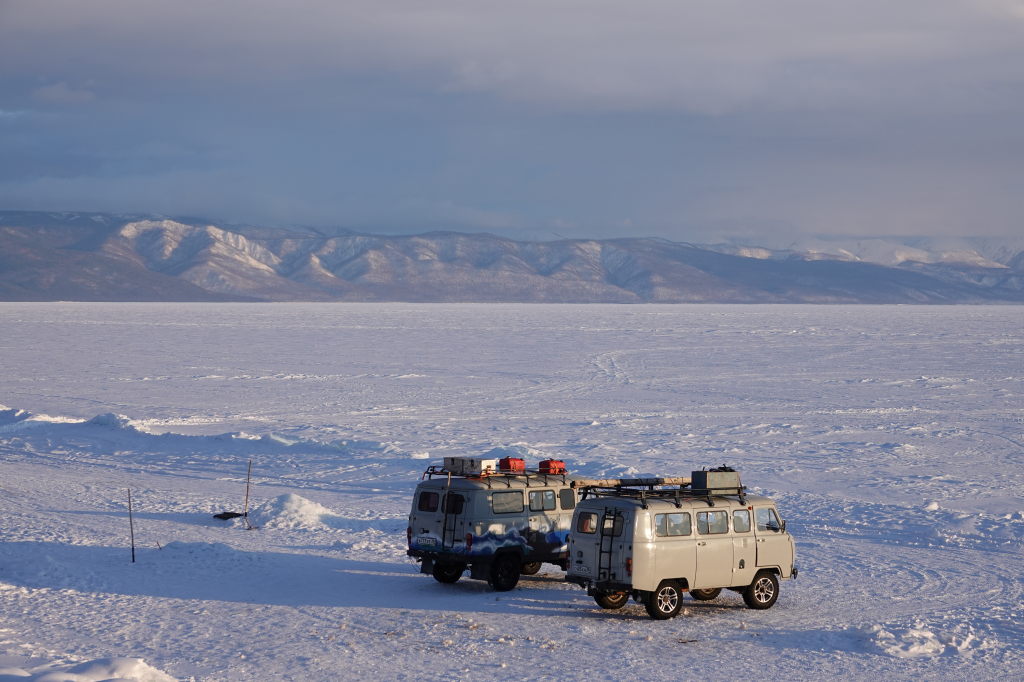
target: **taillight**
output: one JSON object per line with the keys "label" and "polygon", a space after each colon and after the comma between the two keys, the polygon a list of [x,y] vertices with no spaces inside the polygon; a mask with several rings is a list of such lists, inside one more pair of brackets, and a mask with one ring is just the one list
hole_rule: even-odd
{"label": "taillight", "polygon": [[632,559],[631,557],[627,557],[625,562],[625,566],[627,574],[627,575],[632,576]]}
{"label": "taillight", "polygon": [[413,532],[411,526],[407,528],[407,541],[409,548],[411,548],[412,540],[412,534]]}
{"label": "taillight", "polygon": [[468,533],[467,533],[465,537],[465,547],[467,551],[471,549],[473,541],[473,535]]}

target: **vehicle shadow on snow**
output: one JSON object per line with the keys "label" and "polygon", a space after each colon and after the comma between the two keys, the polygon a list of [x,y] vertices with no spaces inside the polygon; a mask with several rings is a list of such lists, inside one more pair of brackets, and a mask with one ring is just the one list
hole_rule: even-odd
{"label": "vehicle shadow on snow", "polygon": [[49,542],[0,542],[0,581],[20,588],[69,590],[98,596],[118,595],[270,605],[403,609],[410,610],[521,613],[588,616],[592,602],[583,592],[562,582],[560,574],[524,577],[517,588],[508,592],[493,592],[485,582],[464,578],[453,585],[443,585],[420,573],[416,564],[355,560],[307,554],[242,551],[221,543],[173,542],[161,547],[136,547],[136,562],[132,564],[130,547],[64,544]]}

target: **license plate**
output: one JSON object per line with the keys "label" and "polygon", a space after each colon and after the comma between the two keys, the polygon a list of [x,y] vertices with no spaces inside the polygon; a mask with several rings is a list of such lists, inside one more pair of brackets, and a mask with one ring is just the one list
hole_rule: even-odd
{"label": "license plate", "polygon": [[589,567],[584,565],[577,565],[573,567],[573,572],[583,575],[588,575],[592,573]]}
{"label": "license plate", "polygon": [[437,539],[432,537],[418,537],[417,540],[417,545],[425,547],[437,547],[438,543]]}

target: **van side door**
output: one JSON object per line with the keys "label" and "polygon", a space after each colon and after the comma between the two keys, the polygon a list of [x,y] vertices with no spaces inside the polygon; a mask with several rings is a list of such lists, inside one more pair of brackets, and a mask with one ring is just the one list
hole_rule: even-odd
{"label": "van side door", "polygon": [[529,560],[544,561],[554,557],[560,550],[563,543],[557,533],[559,522],[558,502],[556,491],[548,489],[528,490],[528,506],[529,510],[527,540],[530,550]]}
{"label": "van side door", "polygon": [[752,509],[731,509],[731,518],[733,534],[733,573],[731,586],[750,585],[756,573],[756,545],[752,524]]}
{"label": "van side door", "polygon": [[701,589],[731,586],[733,559],[733,540],[729,533],[729,511],[721,509],[695,511],[698,535],[696,545],[696,572],[694,582],[690,587]]}
{"label": "van side door", "polygon": [[685,579],[691,587],[695,582],[697,541],[694,536],[692,524],[692,513],[687,509],[678,511],[654,514],[654,532],[655,550],[652,554],[654,561],[654,568],[657,579],[653,581],[655,586],[662,579]]}

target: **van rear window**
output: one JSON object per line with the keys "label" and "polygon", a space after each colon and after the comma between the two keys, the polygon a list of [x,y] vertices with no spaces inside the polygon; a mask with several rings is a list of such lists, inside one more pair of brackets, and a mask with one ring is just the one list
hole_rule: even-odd
{"label": "van rear window", "polygon": [[657,536],[689,536],[692,532],[690,512],[678,512],[680,513],[656,514],[655,519],[655,528]]}
{"label": "van rear window", "polygon": [[604,524],[602,534],[606,536],[612,536],[616,537],[621,536],[623,528],[623,519],[622,515],[617,513],[614,518],[607,516],[604,519]]}
{"label": "van rear window", "polygon": [[461,495],[450,493],[445,498],[445,511],[447,514],[460,515],[463,511],[465,498]]}
{"label": "van rear window", "polygon": [[581,533],[590,534],[594,534],[597,530],[598,516],[596,513],[588,512],[583,512],[578,515],[576,526],[576,531]]}
{"label": "van rear window", "polygon": [[492,511],[497,514],[508,513],[519,513],[523,511],[524,507],[522,491],[510,491],[508,492],[496,492],[492,494],[491,499]]}
{"label": "van rear window", "polygon": [[439,495],[437,492],[427,491],[422,491],[419,496],[417,506],[417,511],[428,512],[436,512],[439,505]]}

